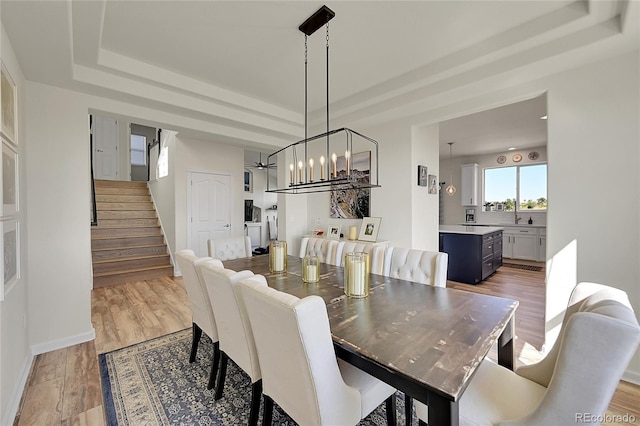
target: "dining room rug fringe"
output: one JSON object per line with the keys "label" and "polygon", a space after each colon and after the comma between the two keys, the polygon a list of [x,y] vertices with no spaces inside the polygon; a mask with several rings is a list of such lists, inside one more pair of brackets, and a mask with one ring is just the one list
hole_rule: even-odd
{"label": "dining room rug fringe", "polygon": [[[188,363],[191,341],[191,329],[186,329],[154,339],[99,355],[100,372],[107,424],[111,426],[122,425],[166,425],[173,424],[190,425],[194,424],[223,425],[247,424],[251,389],[249,376],[233,363],[229,361],[223,397],[219,401],[214,401],[214,391],[206,389],[213,348],[211,340],[203,333],[198,349],[196,362]],[[386,425],[385,405],[383,404],[361,421],[358,425]],[[281,426],[297,424],[274,403],[273,423]],[[397,391],[396,396],[398,424],[404,424],[404,395]],[[263,415],[261,406],[259,423]],[[414,425],[418,421],[414,416]]]}

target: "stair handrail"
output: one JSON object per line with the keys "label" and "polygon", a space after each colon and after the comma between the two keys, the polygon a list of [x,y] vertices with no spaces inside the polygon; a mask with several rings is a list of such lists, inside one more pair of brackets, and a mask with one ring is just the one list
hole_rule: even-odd
{"label": "stair handrail", "polygon": [[89,116],[90,132],[90,158],[91,186],[91,195],[92,205],[91,226],[98,226],[97,209],[96,197],[95,188],[95,183],[93,161],[93,140],[92,115]]}

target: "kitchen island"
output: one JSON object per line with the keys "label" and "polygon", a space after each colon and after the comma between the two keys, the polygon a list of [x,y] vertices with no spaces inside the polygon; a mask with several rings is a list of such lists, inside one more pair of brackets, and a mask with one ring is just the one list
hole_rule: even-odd
{"label": "kitchen island", "polygon": [[440,234],[440,251],[449,254],[447,279],[454,281],[472,284],[478,284],[496,271],[502,264],[502,227],[457,225],[441,225],[439,230]]}

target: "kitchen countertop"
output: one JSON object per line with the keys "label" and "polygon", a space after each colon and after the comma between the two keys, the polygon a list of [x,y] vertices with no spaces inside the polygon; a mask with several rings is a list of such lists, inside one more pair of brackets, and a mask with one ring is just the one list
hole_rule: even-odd
{"label": "kitchen countertop", "polygon": [[439,232],[443,233],[466,234],[479,235],[483,235],[503,230],[503,227],[491,226],[480,226],[458,225],[440,225]]}
{"label": "kitchen countertop", "polygon": [[485,224],[486,223],[460,223],[459,225],[463,226],[467,226],[498,227],[512,227],[535,228],[546,228],[546,224],[529,224],[525,222],[517,224],[513,223],[497,223],[493,224],[489,223]]}

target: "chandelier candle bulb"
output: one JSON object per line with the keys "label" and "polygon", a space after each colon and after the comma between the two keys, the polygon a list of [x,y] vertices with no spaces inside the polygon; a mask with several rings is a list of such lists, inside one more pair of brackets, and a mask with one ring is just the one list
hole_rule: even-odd
{"label": "chandelier candle bulb", "polygon": [[349,175],[350,175],[350,157],[351,155],[349,150],[345,151],[346,167],[346,174]]}
{"label": "chandelier candle bulb", "polygon": [[290,171],[290,179],[291,185],[293,185],[295,184],[294,177],[294,166],[292,162],[289,167]]}
{"label": "chandelier candle bulb", "polygon": [[320,178],[321,180],[325,180],[325,158],[326,157],[322,156],[320,158]]}
{"label": "chandelier candle bulb", "polygon": [[333,153],[331,158],[332,162],[332,178],[336,178],[337,176],[337,155],[334,153]]}
{"label": "chandelier candle bulb", "polygon": [[313,182],[314,178],[314,161],[312,157],[310,160],[309,158],[309,181],[312,182]]}
{"label": "chandelier candle bulb", "polygon": [[298,162],[299,179],[299,183],[303,183],[303,171],[304,163],[301,161]]}

